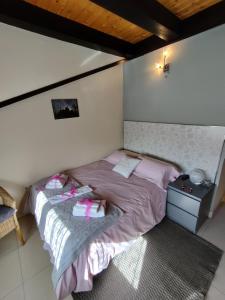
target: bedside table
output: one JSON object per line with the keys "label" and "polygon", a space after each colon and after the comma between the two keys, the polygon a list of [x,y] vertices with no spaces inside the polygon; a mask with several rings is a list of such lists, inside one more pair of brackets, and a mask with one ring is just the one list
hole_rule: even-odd
{"label": "bedside table", "polygon": [[167,203],[167,211],[166,213],[168,218],[181,225],[195,234],[204,222],[207,219],[209,211],[215,184],[208,186],[202,184],[200,185],[195,185],[188,179],[183,181],[180,176],[175,182],[171,182],[168,186]]}

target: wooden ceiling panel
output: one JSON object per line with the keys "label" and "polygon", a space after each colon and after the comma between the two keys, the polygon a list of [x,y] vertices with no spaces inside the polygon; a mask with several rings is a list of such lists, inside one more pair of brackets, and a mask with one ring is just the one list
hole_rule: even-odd
{"label": "wooden ceiling panel", "polygon": [[152,34],[144,29],[122,18],[95,4],[89,0],[28,0],[24,0],[24,1],[56,14],[77,22],[105,33],[121,39],[134,44],[147,38],[151,36]]}
{"label": "wooden ceiling panel", "polygon": [[182,20],[183,20],[213,5],[223,1],[224,0],[157,0],[158,2],[164,6]]}

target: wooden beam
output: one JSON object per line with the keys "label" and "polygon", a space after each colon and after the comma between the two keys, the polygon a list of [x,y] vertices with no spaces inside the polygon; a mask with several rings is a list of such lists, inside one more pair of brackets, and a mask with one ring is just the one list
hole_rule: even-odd
{"label": "wooden beam", "polygon": [[48,91],[59,87],[70,83],[81,79],[92,75],[118,65],[124,62],[124,60],[120,60],[112,63],[83,73],[60,81],[43,87],[26,93],[16,96],[6,100],[0,102],[0,108],[19,102],[26,99],[37,95]]}
{"label": "wooden beam", "polygon": [[131,22],[151,32],[163,40],[170,41],[179,36],[181,28],[181,20],[174,15],[162,5],[158,2],[154,0],[94,0],[90,0],[93,2],[110,11]]}
{"label": "wooden beam", "polygon": [[67,19],[20,0],[0,0],[0,22],[1,22],[27,30],[64,41],[76,44],[96,50],[128,58],[132,57],[132,44],[83,25]]}
{"label": "wooden beam", "polygon": [[[143,55],[166,46],[172,43],[173,42],[168,42],[161,39],[156,36],[152,36],[136,44],[135,45],[134,54],[132,59],[136,58]],[[178,40],[174,40],[174,42],[176,41]]]}
{"label": "wooden beam", "polygon": [[225,23],[225,1],[222,1],[186,19],[182,23],[182,34],[178,37],[172,41],[164,41],[155,36],[152,36],[136,44],[134,48],[134,57],[132,58],[138,57],[145,54],[168,45],[179,41],[208,30]]}
{"label": "wooden beam", "polygon": [[184,38],[186,38],[205,31],[225,23],[225,1],[222,1],[188,18],[183,21],[183,34]]}

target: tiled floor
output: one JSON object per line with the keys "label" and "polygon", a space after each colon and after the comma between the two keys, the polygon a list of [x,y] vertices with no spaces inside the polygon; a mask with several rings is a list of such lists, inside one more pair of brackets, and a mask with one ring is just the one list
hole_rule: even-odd
{"label": "tiled floor", "polygon": [[[47,252],[42,249],[42,244],[32,216],[27,216],[20,221],[27,242],[23,247],[18,244],[14,231],[2,239],[0,241],[0,300],[56,300],[56,297],[52,288],[51,277],[51,266]],[[71,296],[65,299],[68,300],[73,298]]]}
{"label": "tiled floor", "polygon": [[[28,216],[20,220],[25,237],[27,241],[25,246],[21,247],[18,243],[14,232],[13,232],[0,240],[0,300],[55,300],[56,297],[52,288],[50,272],[51,274],[51,268],[49,258],[47,252],[42,249],[42,244],[33,219],[32,216]],[[225,251],[225,205],[218,210],[213,219],[207,221],[201,229],[199,235],[216,245]],[[225,300],[225,255],[224,255],[218,269],[208,294],[207,300]],[[66,300],[72,299],[70,296]]]}

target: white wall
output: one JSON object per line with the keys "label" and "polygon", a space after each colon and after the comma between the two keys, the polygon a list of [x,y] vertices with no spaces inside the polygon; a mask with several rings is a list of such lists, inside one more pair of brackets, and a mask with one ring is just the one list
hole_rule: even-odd
{"label": "white wall", "polygon": [[2,101],[18,95],[47,85],[107,64],[111,63],[120,59],[119,57],[58,40],[41,35],[11,26],[0,23],[0,39],[1,43],[0,60],[0,101]]}
{"label": "white wall", "polygon": [[[142,121],[160,123],[170,123],[204,125],[214,125],[225,126],[225,25],[223,25],[176,43],[165,48],[168,50],[169,57],[167,61],[171,63],[171,70],[166,79],[160,71],[156,70],[155,64],[162,61],[163,49],[160,49],[128,62],[124,65],[124,119],[132,121]],[[225,192],[225,169],[224,165],[225,151],[224,149],[221,159],[216,180],[217,187],[213,199],[211,210],[215,209],[223,196]]]}
{"label": "white wall", "polygon": [[162,61],[162,49],[150,53],[126,63],[124,69],[124,119],[132,121],[144,121],[166,123],[170,123],[204,125],[225,125],[225,24],[218,27],[176,43],[167,47],[169,54],[168,62],[171,62],[171,69],[167,79],[155,68],[155,64]]}
{"label": "white wall", "polygon": [[[74,167],[100,159],[115,149],[122,147],[122,90],[123,78],[121,65],[115,67],[48,92],[33,97],[18,103],[0,109],[0,183],[5,187],[19,200],[23,191],[22,187],[27,186],[39,179],[61,170]],[[54,120],[51,104],[51,98],[77,98],[81,117],[77,118],[58,120]]]}

